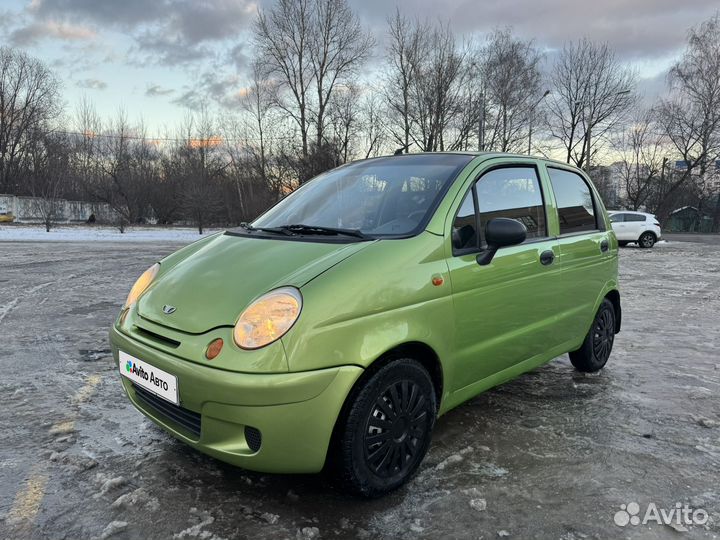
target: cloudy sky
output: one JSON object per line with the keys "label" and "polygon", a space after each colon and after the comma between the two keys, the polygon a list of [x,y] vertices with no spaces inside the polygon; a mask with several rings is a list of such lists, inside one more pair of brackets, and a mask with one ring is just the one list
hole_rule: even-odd
{"label": "cloudy sky", "polygon": [[[246,83],[245,73],[251,51],[248,33],[257,10],[273,0],[0,0],[0,43],[20,48],[44,60],[56,71],[62,83],[65,100],[71,109],[85,94],[104,116],[110,116],[121,104],[135,120],[141,116],[154,132],[173,127],[186,113],[187,109],[196,107],[207,96],[221,106],[230,107]],[[564,42],[585,36],[612,44],[620,58],[639,71],[641,91],[650,97],[663,89],[665,71],[682,50],[687,29],[710,17],[719,7],[717,0],[467,0],[349,0],[362,20],[377,35],[377,55],[381,55],[385,18],[396,6],[406,13],[434,20],[448,20],[458,34],[480,36],[498,26],[510,26],[522,37],[534,39],[550,58]]]}

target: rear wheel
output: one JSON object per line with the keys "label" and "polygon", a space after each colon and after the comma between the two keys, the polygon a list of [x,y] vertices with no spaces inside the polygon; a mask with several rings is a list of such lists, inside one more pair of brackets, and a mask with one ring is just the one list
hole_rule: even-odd
{"label": "rear wheel", "polygon": [[414,474],[425,455],[429,446],[437,410],[436,398],[432,380],[421,364],[409,359],[398,359],[387,364],[367,380],[359,391],[353,396],[339,434],[337,459],[342,481],[349,491],[367,497],[379,496],[401,486]]}
{"label": "rear wheel", "polygon": [[638,243],[641,248],[652,248],[656,240],[655,235],[651,232],[645,232],[639,237]]}
{"label": "rear wheel", "polygon": [[569,353],[570,361],[577,370],[584,372],[596,372],[604,367],[610,355],[614,341],[615,331],[615,313],[613,304],[605,297],[599,308],[592,325],[581,347],[575,351]]}

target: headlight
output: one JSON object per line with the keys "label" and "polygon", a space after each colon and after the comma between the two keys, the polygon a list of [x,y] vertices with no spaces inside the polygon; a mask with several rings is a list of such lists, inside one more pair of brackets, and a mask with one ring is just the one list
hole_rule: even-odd
{"label": "headlight", "polygon": [[235,343],[243,349],[257,349],[265,346],[275,341],[284,335],[292,326],[299,316],[302,306],[302,298],[299,290],[292,287],[284,287],[269,292],[256,300],[242,312],[235,326],[233,334]]}
{"label": "headlight", "polygon": [[154,280],[158,272],[160,267],[159,263],[156,263],[145,271],[136,281],[131,290],[123,307],[125,308],[130,306],[136,302]]}

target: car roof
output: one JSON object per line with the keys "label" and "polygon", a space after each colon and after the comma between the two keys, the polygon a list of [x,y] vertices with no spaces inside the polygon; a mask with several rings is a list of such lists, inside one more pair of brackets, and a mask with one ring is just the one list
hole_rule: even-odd
{"label": "car roof", "polygon": [[626,210],[608,210],[608,214],[616,214],[621,213],[634,214],[648,216],[655,217],[655,215],[650,213],[638,211]]}
{"label": "car roof", "polygon": [[565,162],[541,156],[516,153],[506,152],[482,151],[440,151],[438,152],[412,152],[395,155],[391,154],[357,160],[355,161],[362,161],[382,158],[408,156],[419,156],[431,154],[450,154],[470,156],[476,158],[483,158],[483,161],[495,158],[516,158],[526,160],[535,160],[558,166],[577,170],[583,172],[580,168]]}

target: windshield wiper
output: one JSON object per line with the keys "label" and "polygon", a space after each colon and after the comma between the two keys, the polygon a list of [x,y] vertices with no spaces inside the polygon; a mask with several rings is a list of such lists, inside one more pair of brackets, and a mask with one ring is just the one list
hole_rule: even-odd
{"label": "windshield wiper", "polygon": [[321,235],[338,235],[349,236],[364,239],[369,239],[369,237],[357,229],[349,229],[307,225],[303,224],[290,224],[278,227],[278,229],[289,231],[296,234],[305,234],[310,235],[314,234]]}
{"label": "windshield wiper", "polygon": [[288,235],[290,236],[294,234],[292,231],[288,230],[284,227],[255,227],[245,222],[241,223],[239,226],[249,231],[256,231],[273,233],[278,234]]}

